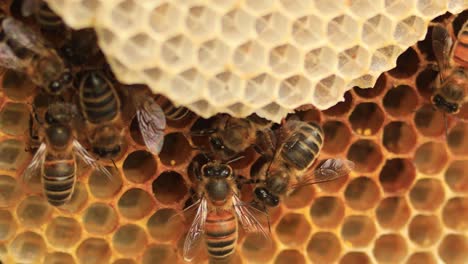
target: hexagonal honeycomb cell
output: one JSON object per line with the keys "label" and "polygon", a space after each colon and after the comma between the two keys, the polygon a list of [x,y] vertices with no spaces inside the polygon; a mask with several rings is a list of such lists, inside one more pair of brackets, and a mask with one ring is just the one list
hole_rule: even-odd
{"label": "hexagonal honeycomb cell", "polygon": [[[289,112],[305,103],[312,103],[319,109],[324,110],[343,100],[343,95],[356,84],[364,88],[373,86],[380,74],[398,65],[397,69],[390,72],[394,77],[405,78],[416,73],[418,57],[413,49],[408,49],[397,62],[397,56],[424,37],[430,20],[446,12],[459,13],[468,7],[468,3],[460,0],[429,1],[419,0],[408,2],[401,0],[372,1],[368,0],[351,1],[299,0],[241,0],[201,2],[197,1],[175,1],[93,0],[46,0],[54,11],[61,15],[69,26],[75,28],[94,27],[99,37],[100,45],[120,81],[127,83],[146,83],[156,92],[164,94],[177,104],[183,104],[201,116],[207,118],[221,112],[229,113],[238,117],[245,117],[254,112],[278,123]],[[287,91],[257,97],[253,95],[262,93],[264,87],[244,85],[253,77],[263,75],[285,80],[298,75],[310,81],[289,84]],[[184,75],[188,71],[197,73],[193,79]],[[263,109],[267,105],[275,105],[276,111]],[[231,76],[226,80],[220,80],[219,75]],[[401,63],[411,58],[414,63]]]}
{"label": "hexagonal honeycomb cell", "polygon": [[[433,110],[429,100],[431,86],[437,72],[430,66],[434,61],[428,37],[405,52],[405,45],[422,37],[417,31],[425,21],[445,9],[438,1],[416,1],[390,0],[378,2],[367,0],[351,1],[344,16],[344,1],[304,0],[279,0],[273,8],[274,1],[258,0],[235,1],[219,0],[209,2],[185,1],[162,2],[119,0],[116,5],[103,1],[51,1],[55,8],[74,11],[67,21],[92,23],[95,14],[89,13],[99,4],[113,7],[112,14],[102,13],[109,21],[99,26],[102,45],[116,51],[132,50],[132,46],[118,46],[124,42],[108,23],[118,18],[123,30],[140,50],[135,56],[142,56],[157,43],[161,48],[156,56],[161,64],[128,67],[127,63],[137,63],[128,55],[116,58],[131,76],[141,69],[157,83],[164,81],[174,93],[187,93],[184,103],[191,103],[214,112],[220,110],[212,104],[229,103],[231,112],[247,106],[252,112],[259,106],[266,115],[281,116],[297,102],[308,103],[301,95],[317,96],[333,106],[325,110],[306,105],[292,115],[302,120],[320,122],[325,134],[324,144],[319,161],[335,157],[352,159],[356,166],[352,173],[336,181],[311,185],[295,190],[275,208],[268,211],[271,231],[271,241],[241,230],[232,263],[338,263],[342,264],[383,263],[468,263],[468,136],[466,104],[456,118],[448,117],[446,130],[443,114]],[[7,70],[0,75],[0,263],[106,263],[119,264],[152,263],[183,263],[183,244],[191,223],[182,210],[193,204],[194,175],[192,171],[194,161],[200,162],[205,158],[197,147],[205,145],[206,138],[195,138],[193,131],[209,127],[217,117],[206,119],[193,114],[179,121],[168,121],[162,153],[154,155],[146,150],[135,118],[130,117],[124,135],[128,145],[120,160],[105,165],[113,177],[107,177],[98,171],[80,168],[76,186],[70,201],[61,207],[49,206],[42,191],[40,177],[23,179],[23,170],[31,160],[27,137],[29,108],[39,90],[20,74]],[[358,87],[350,84],[348,79],[367,79],[365,65],[353,61],[354,57],[378,68],[380,56],[396,59],[395,50],[403,52],[389,72],[372,72],[376,83]],[[243,152],[244,158],[231,164],[236,174],[248,179],[265,161],[252,147]],[[147,16],[150,26],[149,31],[135,33],[133,17],[148,8],[152,11]],[[448,14],[436,20],[448,27],[450,32],[456,32],[467,15],[465,11],[460,17]],[[207,84],[213,92],[204,98],[194,86]],[[242,186],[241,193],[245,201],[252,199],[252,186]],[[376,49],[364,48],[361,39],[379,45]],[[447,6],[459,10],[461,1],[447,1]],[[208,263],[206,253],[202,253],[194,263]],[[332,46],[327,43],[345,38],[350,41]],[[346,31],[355,22],[363,29]],[[208,23],[212,17],[220,18],[221,24]],[[345,100],[337,104],[331,99],[338,95]],[[333,93],[330,86],[347,93]],[[417,17],[410,11],[417,8]]]}

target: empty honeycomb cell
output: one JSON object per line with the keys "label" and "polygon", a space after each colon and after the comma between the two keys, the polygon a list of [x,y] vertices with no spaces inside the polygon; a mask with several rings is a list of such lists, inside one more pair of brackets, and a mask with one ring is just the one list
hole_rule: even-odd
{"label": "empty honeycomb cell", "polygon": [[381,74],[377,79],[375,84],[373,88],[372,89],[368,88],[363,88],[356,86],[353,89],[355,93],[359,96],[363,98],[369,99],[374,98],[381,95],[381,93],[386,90],[385,89],[387,85],[388,80],[387,79],[387,75],[385,74]]}
{"label": "empty honeycomb cell", "polygon": [[376,259],[379,263],[401,263],[407,254],[408,250],[406,242],[404,238],[397,234],[386,234],[377,238],[374,244],[373,250],[373,254]]}
{"label": "empty honeycomb cell", "polygon": [[45,264],[68,264],[74,264],[75,262],[72,255],[69,254],[64,252],[51,252],[53,253],[49,253],[45,256],[44,261]]}
{"label": "empty honeycomb cell", "polygon": [[118,201],[118,209],[121,215],[129,219],[133,220],[137,220],[142,218],[149,214],[153,210],[155,203],[151,196],[145,191],[141,189],[137,188],[133,188],[128,190],[124,193],[122,195]]}
{"label": "empty honeycomb cell", "polygon": [[405,116],[413,113],[418,105],[418,97],[414,89],[407,85],[400,85],[390,89],[386,94],[383,99],[383,105],[386,112],[393,116],[398,117]]}
{"label": "empty honeycomb cell", "polygon": [[162,173],[152,184],[153,192],[156,199],[162,203],[166,204],[170,204],[179,203],[182,199],[188,192],[188,189],[184,180],[180,174],[176,172],[171,171],[167,171]]}
{"label": "empty honeycomb cell", "polygon": [[292,29],[292,36],[295,42],[303,48],[307,48],[310,46],[320,42],[321,40],[321,36],[325,35],[325,30],[324,25],[320,18],[316,16],[312,15],[304,16],[298,18],[293,22]]}
{"label": "empty honeycomb cell", "polygon": [[358,247],[363,247],[367,246],[376,235],[376,228],[373,221],[369,217],[362,215],[352,215],[346,217],[341,228],[341,236],[343,240],[353,246],[353,248]]}
{"label": "empty honeycomb cell", "polygon": [[367,253],[359,252],[349,252],[342,256],[342,257],[339,263],[342,264],[368,264],[372,263],[370,259],[366,254]]}
{"label": "empty honeycomb cell", "polygon": [[190,40],[185,36],[180,34],[166,40],[161,46],[161,52],[160,50],[161,58],[161,62],[169,67],[179,69],[187,68],[192,63],[193,57],[192,58],[193,51],[192,49],[194,48]]}
{"label": "empty honeycomb cell", "polygon": [[13,258],[15,259],[16,263],[39,263],[47,252],[46,245],[42,237],[38,234],[34,232],[29,231],[25,231],[17,235],[14,240],[10,244],[9,251]]}
{"label": "empty honeycomb cell", "polygon": [[224,66],[223,62],[227,61],[230,56],[230,50],[228,46],[222,40],[216,39],[212,39],[202,43],[199,48],[197,54],[197,61],[200,66],[205,70],[212,72],[218,72],[222,70]]}
{"label": "empty honeycomb cell", "polygon": [[276,44],[280,44],[284,38],[288,34],[286,34],[290,29],[289,25],[291,21],[286,17],[279,12],[273,12],[264,15],[256,19],[255,24],[255,30],[258,35],[258,38],[265,43],[272,45]]}
{"label": "empty honeycomb cell", "polygon": [[131,224],[125,224],[127,225],[120,226],[115,232],[113,236],[112,241],[113,248],[117,250],[120,253],[126,256],[134,256],[139,255],[146,246],[148,240],[145,232],[142,228],[137,225]]}
{"label": "empty honeycomb cell", "polygon": [[345,114],[348,113],[353,105],[353,100],[354,100],[352,95],[349,91],[345,93],[344,97],[344,101],[340,102],[339,102],[333,106],[327,109],[321,112],[329,116],[340,116]]}
{"label": "empty honeycomb cell", "polygon": [[309,258],[312,262],[317,263],[331,263],[335,262],[338,258],[341,252],[342,248],[339,240],[334,233],[328,232],[316,232],[311,238],[307,246],[306,250]]}
{"label": "empty honeycomb cell", "polygon": [[383,156],[379,147],[374,141],[370,140],[358,140],[351,145],[348,151],[347,158],[355,163],[355,171],[365,173],[369,173],[375,171],[381,164],[383,160]]}
{"label": "empty honeycomb cell", "polygon": [[386,0],[384,3],[385,12],[393,16],[398,17],[406,16],[411,9],[413,8],[414,2],[415,1],[399,0]]}
{"label": "empty honeycomb cell", "polygon": [[[235,8],[230,11],[220,18],[221,28],[221,35],[232,44],[242,42],[247,39],[249,35],[253,35],[254,24],[256,19],[250,14],[244,10],[239,8]],[[258,27],[258,21],[257,24]]]}
{"label": "empty honeycomb cell", "polygon": [[118,26],[122,29],[127,29],[131,27],[135,24],[136,21],[133,16],[137,11],[139,9],[139,5],[132,0],[122,0],[124,1],[120,1],[117,5],[114,5],[114,7],[112,11],[111,16],[112,23]]}
{"label": "empty honeycomb cell", "polygon": [[14,139],[8,139],[0,142],[0,170],[10,171],[15,172],[19,170],[25,163],[28,159],[29,155],[28,153],[24,151],[26,147],[24,143],[18,140]]}
{"label": "empty honeycomb cell", "polygon": [[9,207],[13,206],[18,200],[19,197],[21,196],[22,190],[20,186],[16,180],[13,177],[5,175],[0,175],[0,193],[3,195],[0,195],[0,208]]}
{"label": "empty honeycomb cell", "polygon": [[329,41],[334,45],[339,48],[345,48],[353,46],[358,38],[358,31],[359,27],[357,23],[352,16],[345,15],[340,15],[330,20],[327,26],[327,36]]}
{"label": "empty honeycomb cell", "polygon": [[358,134],[367,136],[376,134],[379,131],[383,124],[384,118],[384,113],[378,105],[374,103],[361,103],[356,106],[351,114],[349,118],[349,122],[350,122],[353,130]]}
{"label": "empty honeycomb cell", "polygon": [[126,178],[130,181],[136,183],[143,183],[149,180],[155,173],[157,169],[157,164],[155,159],[153,155],[146,151],[142,150],[138,150],[131,153],[127,156],[123,164],[123,172]]}
{"label": "empty honeycomb cell", "polygon": [[[432,137],[437,137],[442,135],[446,132],[444,125],[444,117],[442,111],[437,111],[430,105],[426,105],[420,108],[419,108],[414,117],[414,121],[417,128],[419,132],[425,136]],[[450,147],[450,134],[448,140]],[[452,131],[456,131],[453,128]]]}
{"label": "empty honeycomb cell", "polygon": [[241,92],[238,88],[243,86],[243,80],[239,76],[234,73],[228,71],[224,71],[217,74],[212,78],[208,82],[207,88],[210,94],[207,99],[216,106],[228,105],[231,104],[236,103]]}
{"label": "empty honeycomb cell", "polygon": [[402,159],[396,158],[387,160],[379,175],[379,180],[384,191],[388,193],[398,193],[406,191],[410,187],[416,176],[416,171],[412,161],[407,159]]}
{"label": "empty honeycomb cell", "polygon": [[381,200],[375,212],[377,220],[380,226],[388,229],[397,230],[403,227],[407,222],[410,216],[410,209],[406,201],[403,197],[395,196],[391,197],[388,197]]}
{"label": "empty honeycomb cell", "polygon": [[13,100],[22,101],[26,99],[37,89],[35,86],[25,74],[11,70],[7,70],[3,75],[3,78],[1,83],[2,89],[5,95],[6,96]]}
{"label": "empty honeycomb cell", "polygon": [[408,233],[410,240],[416,244],[421,247],[428,247],[433,245],[438,242],[440,237],[442,233],[442,227],[438,218],[436,215],[415,215],[411,220],[408,227]]}
{"label": "empty honeycomb cell", "polygon": [[323,104],[325,108],[331,107],[334,103],[332,104],[330,103],[339,91],[344,91],[345,87],[345,83],[343,79],[336,75],[331,75],[327,77],[320,80],[315,87],[315,89],[313,92],[313,104],[315,105],[319,104]]}
{"label": "empty honeycomb cell", "polygon": [[15,220],[10,212],[5,210],[0,210],[0,241],[5,241],[9,239],[14,235],[17,228],[17,225]]}
{"label": "empty honeycomb cell", "polygon": [[[296,65],[298,65],[301,60],[301,55],[299,51],[295,46],[288,44],[284,44],[272,48],[269,52],[269,60],[268,64],[269,64],[274,73],[280,76],[284,76],[291,73],[296,69]],[[261,60],[260,54],[254,52],[256,60]]]}
{"label": "empty honeycomb cell", "polygon": [[464,197],[454,197],[447,201],[443,208],[442,214],[442,218],[445,226],[449,228],[457,231],[466,232],[468,229],[468,198]]}
{"label": "empty honeycomb cell", "polygon": [[438,71],[435,70],[432,66],[428,66],[428,67],[422,70],[418,75],[416,79],[416,86],[418,90],[418,92],[426,98],[429,98],[433,93],[433,85],[434,81],[438,75]]}
{"label": "empty honeycomb cell", "polygon": [[291,214],[284,215],[279,222],[276,227],[276,233],[279,239],[282,243],[291,247],[298,246],[302,245],[308,238],[311,229],[310,225],[302,214],[290,213]]}
{"label": "empty honeycomb cell", "polygon": [[435,0],[428,0],[430,1],[424,0],[426,1],[417,1],[417,5],[416,6],[418,11],[424,16],[437,16],[442,13],[443,13],[445,7],[445,3]]}
{"label": "empty honeycomb cell", "polygon": [[163,208],[156,211],[149,219],[147,223],[147,229],[152,238],[164,242],[173,240],[173,241],[177,239],[184,228],[183,222],[180,215],[178,215],[176,210],[168,208]]}
{"label": "empty honeycomb cell", "polygon": [[200,5],[196,5],[198,6],[193,6],[189,8],[188,13],[185,19],[185,26],[193,36],[200,37],[206,37],[213,34],[216,29],[216,23],[212,23],[212,18],[216,15],[215,11],[210,8],[206,6]]}
{"label": "empty honeycomb cell", "polygon": [[[233,51],[232,58],[232,63],[238,68],[243,70],[242,73],[245,74],[252,74],[257,73],[258,70],[264,62],[266,57],[266,51],[264,47],[258,42],[250,40],[242,43]],[[270,64],[271,62],[271,53],[270,55]]]}
{"label": "empty honeycomb cell", "polygon": [[370,58],[369,52],[363,47],[357,45],[338,53],[338,69],[341,74],[346,77],[351,78],[355,78],[365,73],[368,67]]}
{"label": "empty honeycomb cell", "polygon": [[304,256],[297,250],[288,249],[281,251],[276,258],[274,263],[277,264],[289,264],[293,263],[298,264],[305,264],[306,260]]}
{"label": "empty honeycomb cell", "polygon": [[114,197],[118,193],[122,187],[122,179],[118,170],[113,167],[106,167],[107,170],[112,174],[111,178],[100,171],[96,170],[89,176],[88,184],[90,191],[94,197],[102,199],[110,199]]}
{"label": "empty honeycomb cell", "polygon": [[465,160],[456,160],[458,161],[453,161],[449,166],[445,173],[445,181],[452,190],[452,191],[464,193],[468,192],[468,162]]}
{"label": "empty honeycomb cell", "polygon": [[86,231],[92,234],[96,234],[100,235],[107,234],[114,230],[118,224],[119,218],[114,208],[104,203],[93,203],[84,211],[82,219],[84,227]]}
{"label": "empty honeycomb cell", "polygon": [[266,238],[262,234],[250,233],[246,235],[246,236],[242,245],[242,252],[244,257],[254,262],[267,262],[271,260],[275,254],[277,247],[276,243],[272,243]]}
{"label": "empty honeycomb cell", "polygon": [[251,105],[264,105],[268,103],[272,100],[274,94],[276,94],[279,84],[279,80],[275,78],[268,74],[262,73],[247,80],[245,88],[245,92],[246,98],[245,103]]}
{"label": "empty honeycomb cell", "polygon": [[449,148],[453,154],[458,155],[467,155],[468,153],[468,124],[462,123],[464,122],[459,122],[455,127],[450,130],[447,140]]}
{"label": "empty honeycomb cell", "polygon": [[361,39],[370,46],[381,46],[388,43],[388,41],[391,37],[388,33],[392,28],[392,21],[386,16],[382,14],[379,14],[372,17],[365,21],[363,26],[362,31]]}
{"label": "empty honeycomb cell", "polygon": [[411,189],[409,196],[411,202],[414,208],[420,210],[425,210],[432,211],[437,210],[444,200],[445,197],[444,190],[442,183],[436,179],[432,179],[424,178],[418,180]]}
{"label": "empty honeycomb cell", "polygon": [[446,151],[445,144],[437,142],[427,142],[426,144],[420,145],[416,151],[415,155],[413,160],[418,170],[419,171],[426,174],[436,174],[440,172],[446,166],[448,159],[448,155]]}
{"label": "empty honeycomb cell", "polygon": [[289,208],[292,209],[296,209],[305,207],[311,204],[311,203],[315,196],[315,191],[313,187],[309,185],[310,186],[303,186],[299,188],[293,189],[292,193],[288,194],[283,201],[284,205]]}
{"label": "empty honeycomb cell", "polygon": [[175,5],[168,2],[164,2],[154,7],[149,13],[149,25],[151,30],[157,34],[161,34],[170,33],[178,29],[178,28],[182,22],[181,19],[182,18],[181,13],[182,11]]}
{"label": "empty honeycomb cell", "polygon": [[52,213],[52,208],[44,198],[36,196],[30,196],[25,199],[21,201],[17,208],[16,213],[18,219],[22,225],[29,227],[39,227],[49,221]]}
{"label": "empty honeycomb cell", "polygon": [[76,182],[74,190],[70,199],[67,203],[61,206],[61,210],[62,209],[71,213],[77,213],[77,212],[82,210],[86,205],[88,200],[88,193],[83,183],[80,182]]}
{"label": "empty honeycomb cell", "polygon": [[406,262],[406,264],[436,264],[437,262],[436,258],[434,256],[431,252],[416,252],[409,256]]}
{"label": "empty honeycomb cell", "polygon": [[418,40],[423,38],[424,36],[426,25],[422,18],[415,16],[410,16],[398,22],[393,33],[393,38],[398,44],[407,46],[415,44]]}
{"label": "empty honeycomb cell", "polygon": [[115,261],[111,263],[114,264],[137,264],[137,262],[135,260],[131,259],[117,259],[119,260],[115,260]]}
{"label": "empty honeycomb cell", "polygon": [[414,149],[417,142],[417,135],[413,127],[409,125],[405,122],[395,121],[397,122],[392,122],[386,125],[384,129],[383,140],[383,144],[387,150],[393,153],[398,154],[404,154],[409,152]]}
{"label": "empty honeycomb cell", "polygon": [[447,234],[442,240],[438,248],[438,254],[441,259],[446,263],[462,264],[468,262],[468,239],[464,236],[460,234]]}
{"label": "empty honeycomb cell", "polygon": [[373,208],[380,199],[380,193],[379,188],[374,181],[367,177],[359,177],[351,180],[347,185],[344,194],[345,200],[347,205],[356,210],[367,210]]}
{"label": "empty honeycomb cell", "polygon": [[148,246],[145,251],[142,258],[142,264],[151,264],[155,263],[155,259],[156,260],[161,263],[177,263],[178,258],[177,255],[175,248],[174,248],[169,245],[165,245],[153,244],[149,246]]}
{"label": "empty honeycomb cell", "polygon": [[281,82],[279,86],[278,95],[282,100],[278,100],[279,104],[287,106],[296,102],[301,102],[301,104],[306,103],[308,98],[309,88],[311,84],[309,80],[305,77],[300,75],[295,75],[285,79]]}
{"label": "empty honeycomb cell", "polygon": [[50,244],[56,248],[61,249],[65,249],[73,247],[81,238],[82,232],[81,226],[79,222],[73,218],[60,216],[51,220],[47,226],[45,234],[46,239]]}
{"label": "empty honeycomb cell", "polygon": [[141,68],[145,65],[137,62],[145,60],[148,58],[154,57],[155,52],[151,49],[155,44],[156,41],[151,37],[145,33],[137,33],[137,34],[129,38],[128,42],[124,44],[121,48],[122,57],[121,58],[122,62],[125,62],[126,64],[134,66],[136,68]]}
{"label": "empty honeycomb cell", "polygon": [[[170,86],[170,90],[171,94],[187,94],[181,102],[185,104],[190,103],[198,99],[199,99],[199,95],[194,95],[192,89],[195,88],[191,86],[199,87],[204,86],[206,82],[205,77],[198,71],[194,68],[190,68],[179,73],[173,78]],[[167,120],[170,125],[174,124],[171,120]],[[192,94],[192,96],[188,95]]]}
{"label": "empty honeycomb cell", "polygon": [[332,73],[338,63],[337,56],[334,50],[328,47],[319,47],[309,51],[305,54],[304,61],[304,69],[308,76],[312,79],[323,77],[328,75]]}
{"label": "empty honeycomb cell", "polygon": [[28,107],[24,104],[20,103],[6,103],[3,107],[0,112],[0,130],[4,133],[17,136],[21,136],[25,135],[29,125],[29,111]]}
{"label": "empty honeycomb cell", "polygon": [[397,64],[395,68],[389,71],[389,74],[397,78],[402,79],[411,77],[418,70],[420,61],[418,56],[414,49],[410,48],[404,52],[399,56],[397,60]]}
{"label": "empty honeycomb cell", "polygon": [[101,238],[88,238],[82,242],[76,250],[76,257],[81,264],[91,264],[108,263],[111,257],[111,253],[112,253],[107,241]]}
{"label": "empty honeycomb cell", "polygon": [[343,202],[337,197],[329,196],[322,196],[314,200],[310,210],[310,215],[313,222],[318,226],[325,228],[332,228],[338,226],[341,222],[344,216],[344,210],[345,210]]}

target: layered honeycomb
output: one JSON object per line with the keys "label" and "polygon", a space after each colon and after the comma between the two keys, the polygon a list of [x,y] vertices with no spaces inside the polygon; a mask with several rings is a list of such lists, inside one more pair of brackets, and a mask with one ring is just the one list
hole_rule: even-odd
{"label": "layered honeycomb", "polygon": [[[321,158],[346,157],[356,163],[355,171],[340,180],[299,189],[281,203],[279,207],[270,211],[272,243],[270,247],[257,237],[241,232],[234,263],[338,263],[342,264],[385,263],[468,263],[468,124],[460,121],[468,121],[468,107],[464,106],[456,119],[449,117],[446,137],[443,114],[432,109],[428,102],[431,92],[430,83],[438,76],[432,65],[434,59],[429,42],[431,30],[425,40],[405,51],[398,59],[396,68],[380,75],[373,89],[353,88],[344,94],[345,101],[325,111],[310,109],[297,113],[302,120],[314,120],[322,123],[325,133],[325,142]],[[182,246],[190,223],[177,216],[191,201],[192,176],[188,172],[191,162],[203,157],[189,145],[190,131],[208,127],[211,121],[192,115],[176,122],[169,122],[161,155],[155,156],[146,151],[135,119],[127,129],[125,138],[126,152],[116,162],[117,169],[108,165],[113,176],[111,179],[80,165],[78,183],[70,203],[60,208],[51,207],[43,197],[39,176],[23,183],[22,172],[31,160],[31,153],[26,152],[29,106],[36,90],[32,83],[11,70],[1,74],[0,105],[0,259],[2,263],[111,263],[116,264],[145,263],[183,263]],[[247,149],[243,159],[231,164],[238,175],[249,177],[251,169],[261,161],[253,149]],[[452,22],[455,34],[467,18],[468,13],[464,12]],[[445,23],[454,17],[447,15],[437,21]],[[203,144],[202,140],[193,138],[194,143]],[[207,257],[201,255],[200,262]]]}
{"label": "layered honeycomb", "polygon": [[463,0],[358,0],[351,1],[335,0],[266,0],[157,1],[123,0],[46,0],[73,28],[94,27],[99,35],[99,43],[118,78],[125,83],[146,83],[155,92],[164,94],[177,104],[186,106],[204,118],[223,112],[242,118],[254,112],[278,123],[288,112],[304,104],[313,104],[319,109],[326,109],[343,100],[343,94],[353,86],[372,87],[380,74],[394,67],[396,59],[403,51],[424,37],[428,22],[435,17],[447,11],[457,14],[468,7],[468,3]]}

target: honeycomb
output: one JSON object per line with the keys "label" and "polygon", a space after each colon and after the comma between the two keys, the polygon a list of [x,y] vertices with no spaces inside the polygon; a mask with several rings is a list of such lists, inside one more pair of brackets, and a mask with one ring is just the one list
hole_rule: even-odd
{"label": "honeycomb", "polygon": [[263,117],[277,122],[289,112],[304,104],[313,104],[319,109],[326,109],[343,100],[344,93],[353,86],[372,87],[381,73],[394,67],[397,57],[406,49],[424,37],[429,20],[447,11],[457,14],[468,7],[468,3],[463,0],[356,0],[352,1],[334,0],[261,0],[162,1],[116,0],[46,0],[56,12],[60,14],[69,25],[75,28],[94,27],[99,35],[99,43],[119,80],[125,83],[146,83],[155,92],[164,94],[178,105],[184,105],[205,119],[221,111],[242,118],[254,112]]}
{"label": "honeycomb", "polygon": [[[406,50],[397,60],[397,67],[380,75],[373,89],[352,88],[344,94],[344,101],[324,111],[312,108],[296,113],[303,120],[315,120],[323,125],[326,136],[321,158],[346,157],[356,163],[355,171],[346,177],[332,182],[297,189],[275,209],[270,211],[272,246],[268,246],[257,237],[241,232],[234,263],[338,263],[342,264],[365,263],[468,263],[468,124],[449,117],[447,138],[442,114],[432,110],[429,101],[431,82],[438,76],[432,65],[434,57],[431,51],[430,32],[423,41]],[[164,146],[159,156],[152,155],[145,148],[135,120],[130,123],[125,136],[127,151],[116,163],[116,167],[107,167],[113,175],[112,179],[81,166],[77,186],[70,202],[61,208],[51,207],[43,196],[38,177],[22,183],[21,173],[31,160],[31,153],[25,153],[30,103],[36,89],[30,81],[7,69],[0,77],[0,259],[2,263],[111,263],[115,264],[148,263],[183,263],[182,246],[190,223],[177,216],[191,201],[192,176],[188,171],[193,160],[200,160],[201,155],[190,146],[189,140],[201,145],[204,139],[189,138],[190,131],[209,126],[211,121],[192,114],[183,120],[168,123]],[[252,148],[243,153],[244,158],[232,164],[237,174],[246,177],[260,159]],[[468,17],[468,11],[456,17],[447,14],[437,20],[448,25],[455,34]],[[468,106],[464,106],[456,118],[468,122]],[[207,259],[201,256],[198,264]]]}

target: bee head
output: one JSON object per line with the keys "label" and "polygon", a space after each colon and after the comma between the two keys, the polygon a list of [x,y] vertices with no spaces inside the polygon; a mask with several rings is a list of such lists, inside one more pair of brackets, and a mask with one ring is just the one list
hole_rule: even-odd
{"label": "bee head", "polygon": [[265,187],[258,187],[254,189],[254,193],[257,200],[262,202],[266,205],[270,207],[276,207],[279,203],[279,198],[275,195],[271,194]]}
{"label": "bee head", "polygon": [[459,104],[457,103],[448,102],[446,99],[439,94],[435,94],[432,98],[432,102],[436,108],[449,114],[454,114],[458,113],[459,109]]}
{"label": "bee head", "polygon": [[232,175],[232,169],[229,165],[223,164],[208,163],[208,164],[203,165],[202,170],[202,175],[208,178],[223,179],[227,178]]}

